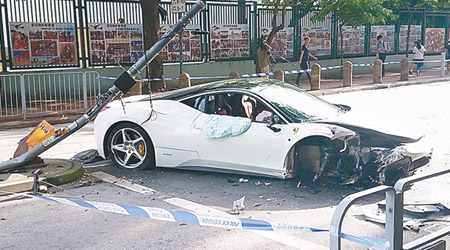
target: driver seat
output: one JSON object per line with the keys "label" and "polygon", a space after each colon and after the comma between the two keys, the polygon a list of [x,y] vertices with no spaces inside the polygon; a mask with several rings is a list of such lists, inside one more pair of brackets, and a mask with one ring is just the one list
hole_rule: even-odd
{"label": "driver seat", "polygon": [[231,115],[232,113],[232,109],[230,105],[227,102],[224,96],[222,95],[218,95],[216,101],[216,108],[217,106],[215,113],[221,115]]}

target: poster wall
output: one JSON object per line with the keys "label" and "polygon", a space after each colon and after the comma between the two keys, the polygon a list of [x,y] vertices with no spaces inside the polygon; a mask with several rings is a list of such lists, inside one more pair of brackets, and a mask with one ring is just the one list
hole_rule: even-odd
{"label": "poster wall", "polygon": [[[277,32],[271,44],[270,45],[272,48],[272,54],[286,58],[294,58],[294,27],[285,27],[284,29]],[[260,30],[260,35],[263,36],[268,37],[269,34],[272,29],[273,28],[265,27],[261,27]]]}
{"label": "poster wall", "polygon": [[[421,40],[422,29],[422,25],[411,25],[410,30],[410,37],[408,49],[410,51],[412,51],[414,45],[414,41]],[[406,47],[407,35],[408,25],[402,25],[400,26],[399,45],[399,50],[404,52],[405,50],[406,52]]]}
{"label": "poster wall", "polygon": [[[362,54],[364,53],[365,41],[365,26],[359,26],[355,28],[354,28],[350,26],[344,26],[342,27],[343,39],[343,54]],[[341,39],[338,35],[338,49],[340,54],[342,54],[341,49]]]}
{"label": "poster wall", "polygon": [[377,38],[378,34],[383,36],[383,41],[387,43],[388,47],[388,52],[394,51],[395,27],[394,25],[381,25],[383,26],[377,25],[373,25],[375,26],[371,26],[370,43],[370,52],[372,53],[376,53],[376,48],[378,41],[377,42]]}
{"label": "poster wall", "polygon": [[43,67],[52,66],[74,66],[78,65],[78,60],[76,50],[75,29],[74,24],[70,23],[21,23],[11,22],[10,27],[12,59],[13,68]]}
{"label": "poster wall", "polygon": [[90,23],[89,26],[90,60],[90,65],[96,65],[115,64],[119,63],[124,64],[128,64],[136,62],[139,58],[143,56],[143,38],[142,25],[138,24],[119,24],[97,23]]}
{"label": "poster wall", "polygon": [[[201,60],[201,50],[200,35],[194,34],[193,31],[201,29],[199,25],[188,24],[183,33],[182,39],[183,41],[183,61],[197,61]],[[179,61],[179,49],[180,45],[178,36],[175,36],[164,49],[159,53],[162,55],[165,62],[172,62]],[[161,35],[165,34],[170,28],[170,25],[166,24],[162,24],[160,28]]]}
{"label": "poster wall", "polygon": [[250,53],[249,42],[249,24],[210,24],[211,40],[211,57],[217,59],[235,58],[244,57],[249,57]]}
{"label": "poster wall", "polygon": [[425,33],[425,46],[424,44],[427,53],[438,53],[444,51],[445,41],[445,28],[426,28]]}
{"label": "poster wall", "polygon": [[[331,27],[302,27],[302,37],[308,36],[311,38],[309,48],[312,54],[316,56],[322,56],[331,55],[331,43],[332,45],[331,36]],[[303,44],[303,38],[301,43]]]}

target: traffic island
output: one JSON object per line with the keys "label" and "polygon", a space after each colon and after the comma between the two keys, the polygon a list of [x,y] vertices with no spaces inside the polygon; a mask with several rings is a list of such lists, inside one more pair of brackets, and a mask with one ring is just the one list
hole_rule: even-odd
{"label": "traffic island", "polygon": [[43,172],[39,176],[39,180],[47,182],[53,185],[60,185],[72,182],[78,179],[83,175],[84,171],[82,163],[64,159],[44,159],[43,161],[39,161],[28,165],[21,169],[19,173],[0,174],[0,191],[11,192],[17,193],[18,192],[23,192],[32,190],[33,184],[33,174],[31,174],[39,168]]}

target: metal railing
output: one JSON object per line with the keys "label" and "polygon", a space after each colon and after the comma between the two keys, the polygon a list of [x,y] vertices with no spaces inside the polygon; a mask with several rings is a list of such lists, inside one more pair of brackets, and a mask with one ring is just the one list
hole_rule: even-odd
{"label": "metal railing", "polygon": [[100,92],[100,80],[97,72],[89,71],[91,72],[42,73],[7,75],[0,75],[0,118],[11,116],[22,116],[25,120],[28,115],[81,112],[87,110],[94,102],[96,97]]}
{"label": "metal railing", "polygon": [[357,201],[368,196],[384,192],[386,195],[386,215],[385,240],[389,243],[388,249],[393,250],[398,250],[402,249],[407,250],[417,249],[433,242],[447,235],[450,235],[450,227],[448,227],[416,240],[407,244],[403,245],[403,215],[404,193],[413,183],[450,173],[450,169],[446,169],[429,174],[409,177],[398,180],[394,186],[394,187],[382,185],[360,192],[348,196],[339,203],[334,212],[330,227],[330,250],[340,250],[342,234],[341,230],[344,218],[349,208]]}

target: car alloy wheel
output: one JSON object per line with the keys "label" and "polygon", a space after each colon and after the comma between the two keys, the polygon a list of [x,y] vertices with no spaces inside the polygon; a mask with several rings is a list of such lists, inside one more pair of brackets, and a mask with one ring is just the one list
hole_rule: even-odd
{"label": "car alloy wheel", "polygon": [[108,138],[109,150],[110,157],[117,166],[128,169],[145,169],[154,166],[153,159],[153,147],[149,138],[143,129],[138,126],[134,126],[131,124],[121,124],[113,129],[113,130]]}

